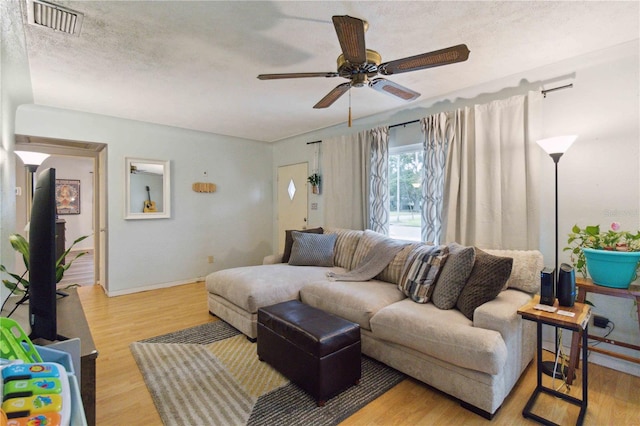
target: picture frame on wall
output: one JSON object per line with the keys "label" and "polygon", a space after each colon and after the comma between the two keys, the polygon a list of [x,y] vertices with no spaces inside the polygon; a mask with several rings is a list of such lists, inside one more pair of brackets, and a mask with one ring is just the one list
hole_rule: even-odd
{"label": "picture frame on wall", "polygon": [[80,214],[80,180],[60,179],[56,179],[56,209],[58,215],[69,215]]}

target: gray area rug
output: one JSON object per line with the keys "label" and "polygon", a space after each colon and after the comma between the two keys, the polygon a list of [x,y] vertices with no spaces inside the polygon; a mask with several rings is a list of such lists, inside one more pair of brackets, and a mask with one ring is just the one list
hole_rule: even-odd
{"label": "gray area rug", "polygon": [[317,407],[315,400],[266,364],[257,360],[256,345],[249,342],[243,335],[221,320],[165,335],[132,343],[130,347],[164,425],[303,425],[334,425],[345,419],[404,379],[405,375],[365,356],[362,357],[362,378],[360,384],[350,388],[328,401],[324,407]]}

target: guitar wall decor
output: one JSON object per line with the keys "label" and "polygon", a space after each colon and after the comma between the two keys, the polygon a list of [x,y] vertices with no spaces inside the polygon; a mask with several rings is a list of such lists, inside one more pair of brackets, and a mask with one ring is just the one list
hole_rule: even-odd
{"label": "guitar wall decor", "polygon": [[148,194],[148,200],[144,201],[144,205],[143,210],[144,213],[148,213],[157,212],[156,206],[156,202],[155,201],[151,201],[150,192],[150,187],[146,185],[146,190]]}

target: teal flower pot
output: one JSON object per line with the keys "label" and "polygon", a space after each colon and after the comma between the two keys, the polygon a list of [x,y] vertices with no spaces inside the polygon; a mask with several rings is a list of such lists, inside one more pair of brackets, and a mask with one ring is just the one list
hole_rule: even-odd
{"label": "teal flower pot", "polygon": [[582,248],[583,252],[585,256],[587,269],[594,283],[601,286],[626,289],[635,278],[636,270],[640,261],[640,252],[628,252],[601,250],[586,248]]}

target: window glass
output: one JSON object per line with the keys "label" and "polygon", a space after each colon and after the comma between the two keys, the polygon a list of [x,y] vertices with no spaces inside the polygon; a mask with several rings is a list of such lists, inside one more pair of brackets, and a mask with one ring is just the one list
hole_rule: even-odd
{"label": "window glass", "polygon": [[421,241],[421,188],[423,169],[423,159],[421,143],[413,145],[390,149],[389,162],[390,217],[390,226],[389,233],[391,237],[416,241]]}

